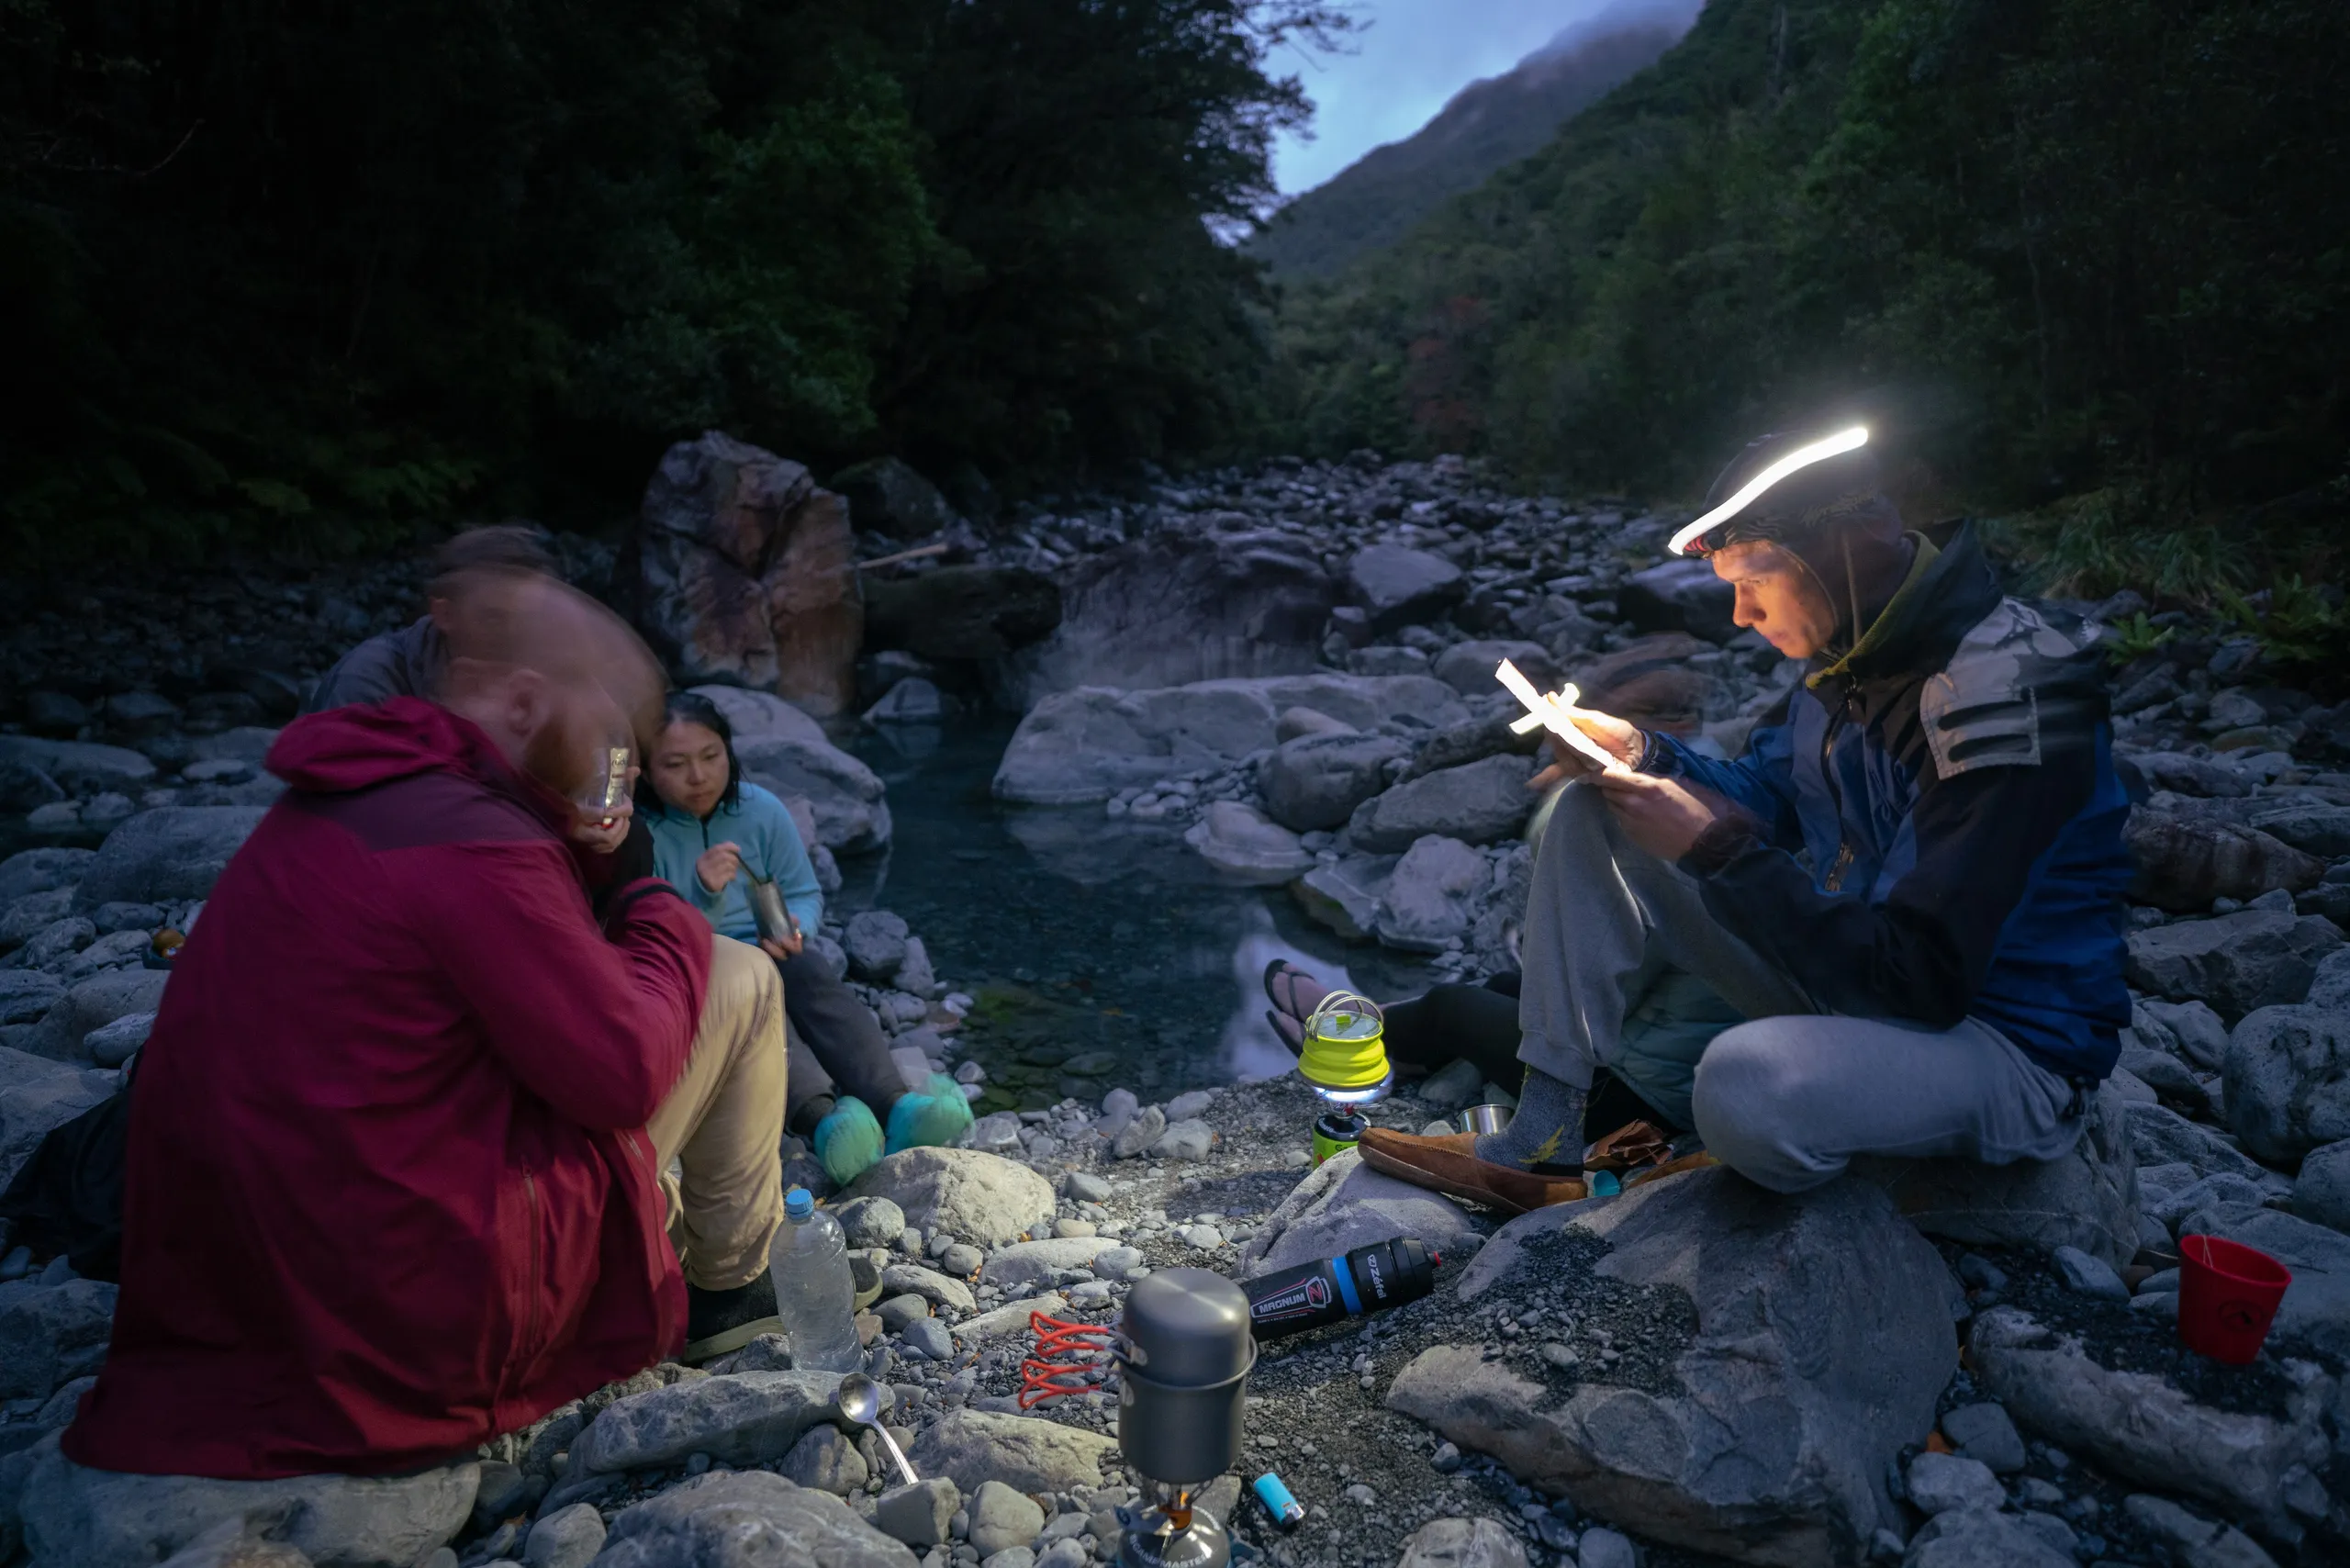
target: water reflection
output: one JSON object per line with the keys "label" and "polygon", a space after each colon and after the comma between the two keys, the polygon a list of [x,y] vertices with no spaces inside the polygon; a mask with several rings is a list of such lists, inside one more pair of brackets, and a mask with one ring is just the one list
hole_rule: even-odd
{"label": "water reflection", "polygon": [[941,975],[982,998],[970,1032],[970,1050],[1018,1103],[1039,1104],[1069,1093],[1092,1098],[1121,1082],[1151,1098],[1234,1080],[1279,1075],[1293,1062],[1265,1024],[1260,974],[1276,956],[1381,1000],[1418,992],[1428,981],[1424,965],[1374,947],[1350,947],[1306,919],[1285,891],[1229,886],[1181,842],[1180,829],[1108,820],[1095,808],[1010,808],[993,800],[989,786],[1013,726],[1001,721],[949,725],[925,735],[865,734],[849,745],[888,784],[896,839],[888,857],[845,862],[844,908],[884,905],[903,915],[924,938]]}

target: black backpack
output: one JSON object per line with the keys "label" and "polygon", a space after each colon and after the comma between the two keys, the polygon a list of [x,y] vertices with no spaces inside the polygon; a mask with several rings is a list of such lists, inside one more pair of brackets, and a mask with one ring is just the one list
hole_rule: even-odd
{"label": "black backpack", "polygon": [[125,1065],[123,1085],[111,1096],[50,1131],[0,1198],[0,1218],[13,1223],[13,1241],[29,1245],[37,1256],[64,1255],[75,1272],[84,1278],[118,1282],[130,1094],[138,1056]]}

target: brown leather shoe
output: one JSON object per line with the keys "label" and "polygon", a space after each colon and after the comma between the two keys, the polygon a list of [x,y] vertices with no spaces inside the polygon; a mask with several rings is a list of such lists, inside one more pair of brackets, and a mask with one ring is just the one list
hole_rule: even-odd
{"label": "brown leather shoe", "polygon": [[1362,1161],[1375,1170],[1419,1186],[1516,1214],[1586,1197],[1588,1189],[1581,1179],[1547,1176],[1478,1159],[1474,1152],[1475,1134],[1421,1137],[1374,1127],[1362,1133],[1358,1147]]}

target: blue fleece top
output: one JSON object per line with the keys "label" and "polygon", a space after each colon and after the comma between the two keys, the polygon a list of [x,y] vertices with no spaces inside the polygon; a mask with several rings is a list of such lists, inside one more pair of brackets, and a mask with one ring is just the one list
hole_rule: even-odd
{"label": "blue fleece top", "polygon": [[[654,842],[657,875],[688,896],[719,934],[748,942],[757,941],[757,925],[749,902],[746,878],[755,875],[774,880],[804,933],[812,935],[822,922],[822,898],[811,857],[789,811],[775,794],[747,780],[741,783],[736,802],[722,802],[705,822],[665,804],[645,818]],[[732,841],[741,851],[743,872],[715,895],[704,889],[695,872],[695,862],[706,849]]]}

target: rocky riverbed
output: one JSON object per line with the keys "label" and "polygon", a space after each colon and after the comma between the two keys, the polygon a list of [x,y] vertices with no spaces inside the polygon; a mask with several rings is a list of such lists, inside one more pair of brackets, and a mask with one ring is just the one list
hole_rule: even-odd
{"label": "rocky riverbed", "polygon": [[[771,1339],[713,1369],[656,1368],[492,1445],[474,1462],[405,1482],[270,1484],[213,1540],[203,1489],[135,1507],[49,1457],[105,1347],[114,1288],[0,1241],[0,1562],[241,1563],[825,1563],[1067,1568],[1108,1556],[1130,1488],[1107,1394],[1015,1408],[1030,1311],[1107,1323],[1144,1271],[1189,1264],[1237,1276],[1405,1233],[1443,1253],[1437,1294],[1398,1312],[1267,1347],[1252,1378],[1243,1458],[1209,1497],[1248,1551],[1292,1568],[1343,1564],[2046,1563],[2321,1564],[2350,1551],[2350,720],[2266,665],[2260,645],[2173,612],[2136,622],[2116,667],[2117,750],[2143,792],[2129,832],[2142,868],[2129,907],[2133,1025],[2075,1156],[2030,1170],[1884,1161],[1797,1200],[1706,1170],[1506,1223],[1338,1161],[1306,1169],[1311,1098],[1291,1079],[1169,1096],[1055,1041],[1054,1010],[984,985],[883,909],[822,934],[914,1070],[954,1070],[986,1110],[964,1149],[898,1155],[832,1203],[856,1244],[870,1354],[924,1487],[888,1488],[881,1457]],[[867,571],[862,642],[813,653],[800,677],[910,738],[960,706],[1008,703],[1025,713],[995,777],[997,798],[1084,835],[1178,831],[1214,874],[1291,898],[1334,933],[1471,977],[1514,965],[1532,757],[1491,677],[1496,660],[1732,756],[1794,672],[1734,626],[1706,576],[1656,556],[1669,521],[1621,506],[1502,494],[1465,464],[1383,465],[1368,458],[1164,482],[1139,496],[1051,504],[981,531],[905,488],[840,510],[778,465],[758,481],[816,576],[932,543],[935,554]],[[196,922],[211,879],[276,791],[256,763],[309,679],[352,639],[413,616],[420,568],[409,563],[96,585],[24,608],[0,640],[0,803],[18,853],[0,863],[0,1182],[52,1126],[112,1092],[169,976],[142,963],[151,933]],[[833,887],[894,834],[881,780],[798,706],[722,686],[753,773],[792,799]],[[2259,1361],[2221,1369],[2177,1345],[2177,1237],[2232,1236],[2282,1258],[2296,1278]],[[555,542],[592,589],[641,605],[707,539],[708,442],[675,453],[647,505],[662,551]],[[1375,1122],[1413,1129],[1497,1088],[1448,1070],[1372,1108]],[[727,678],[791,648],[741,625],[697,632],[693,674]],[[1281,1533],[1240,1484],[1270,1468],[1309,1513]],[[2111,627],[2147,609],[2128,597],[2065,610]]]}

